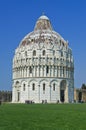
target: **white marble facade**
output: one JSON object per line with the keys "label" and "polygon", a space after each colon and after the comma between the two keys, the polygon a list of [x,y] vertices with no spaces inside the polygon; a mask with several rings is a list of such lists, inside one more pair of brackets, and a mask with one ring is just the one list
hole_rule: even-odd
{"label": "white marble facade", "polygon": [[71,48],[69,48],[68,43],[68,42],[63,39],[58,33],[53,30],[49,19],[47,16],[43,15],[38,19],[35,26],[34,31],[26,35],[21,41],[19,45],[15,51],[15,54],[13,60],[13,77],[12,96],[12,101],[13,103],[17,102],[21,103],[25,103],[26,100],[32,101],[36,103],[48,102],[48,103],[65,102],[72,102],[74,99],[74,62]]}

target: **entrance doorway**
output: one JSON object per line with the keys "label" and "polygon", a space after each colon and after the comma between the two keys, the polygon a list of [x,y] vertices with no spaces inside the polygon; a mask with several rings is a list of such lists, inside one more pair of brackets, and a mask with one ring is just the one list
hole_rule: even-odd
{"label": "entrance doorway", "polygon": [[60,100],[61,102],[65,102],[65,96],[66,84],[66,80],[62,80],[60,84]]}
{"label": "entrance doorway", "polygon": [[64,90],[60,90],[60,98],[61,102],[64,102]]}

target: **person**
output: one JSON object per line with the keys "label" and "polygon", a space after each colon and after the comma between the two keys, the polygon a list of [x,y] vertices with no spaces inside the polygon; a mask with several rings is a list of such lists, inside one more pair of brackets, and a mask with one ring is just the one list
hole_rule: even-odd
{"label": "person", "polygon": [[0,100],[0,104],[1,106],[1,102]]}
{"label": "person", "polygon": [[57,105],[59,102],[59,100],[57,100]]}

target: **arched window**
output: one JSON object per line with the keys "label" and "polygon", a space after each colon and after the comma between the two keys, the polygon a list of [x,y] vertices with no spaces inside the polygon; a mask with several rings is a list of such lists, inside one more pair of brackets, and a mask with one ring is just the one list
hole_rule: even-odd
{"label": "arched window", "polygon": [[20,84],[19,83],[19,81],[16,81],[16,85]]}
{"label": "arched window", "polygon": [[63,47],[64,46],[64,42],[62,42]]}
{"label": "arched window", "polygon": [[49,73],[49,66],[47,66],[46,69],[46,73]]}
{"label": "arched window", "polygon": [[25,56],[27,56],[27,51],[25,51]]}
{"label": "arched window", "polygon": [[25,84],[23,84],[23,91],[25,91]]}
{"label": "arched window", "polygon": [[53,55],[55,55],[55,50],[53,50]]}
{"label": "arched window", "polygon": [[36,56],[36,51],[34,50],[33,52],[33,56]]}
{"label": "arched window", "polygon": [[45,54],[45,50],[44,49],[42,53],[44,57]]}
{"label": "arched window", "polygon": [[43,91],[45,91],[45,83],[43,83]]}
{"label": "arched window", "polygon": [[32,73],[32,69],[30,65],[29,70],[29,72]]}
{"label": "arched window", "polygon": [[31,39],[31,42],[35,41],[33,40],[35,39]]}
{"label": "arched window", "polygon": [[55,82],[53,85],[53,91],[55,91]]}
{"label": "arched window", "polygon": [[32,90],[35,90],[35,84],[33,82],[32,86]]}

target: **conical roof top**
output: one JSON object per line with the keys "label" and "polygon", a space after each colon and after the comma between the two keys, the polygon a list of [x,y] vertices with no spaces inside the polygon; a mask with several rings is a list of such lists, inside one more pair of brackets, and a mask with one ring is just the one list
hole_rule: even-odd
{"label": "conical roof top", "polygon": [[43,15],[39,17],[36,23],[34,30],[52,30],[52,26],[50,21],[49,18],[45,15]]}
{"label": "conical roof top", "polygon": [[65,43],[67,44],[65,40],[63,39],[61,35],[58,34],[60,33],[55,32],[52,27],[51,23],[49,19],[46,15],[43,15],[39,17],[35,25],[35,27],[33,31],[29,33],[24,37],[20,43],[20,46],[24,45],[22,46],[28,45],[32,45],[32,43],[36,43],[34,44],[39,43],[45,43],[46,45],[46,41],[50,42],[51,44],[51,40],[53,44],[57,43],[56,44],[61,40]]}

